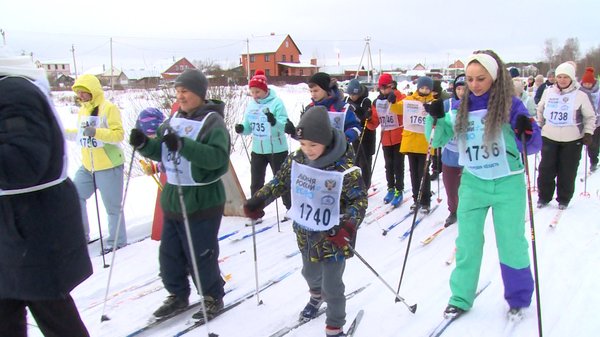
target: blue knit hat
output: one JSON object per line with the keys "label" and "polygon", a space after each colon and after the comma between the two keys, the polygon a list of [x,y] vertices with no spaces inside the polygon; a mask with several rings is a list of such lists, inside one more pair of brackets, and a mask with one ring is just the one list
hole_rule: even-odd
{"label": "blue knit hat", "polygon": [[433,82],[432,78],[425,76],[421,76],[417,81],[417,90],[418,90],[423,87],[428,87],[431,91],[433,88]]}
{"label": "blue knit hat", "polygon": [[136,128],[140,130],[148,136],[152,136],[156,135],[157,129],[163,122],[165,118],[164,114],[160,110],[156,108],[147,108],[139,113],[136,123]]}
{"label": "blue knit hat", "polygon": [[352,79],[349,83],[347,87],[347,93],[350,95],[357,95],[361,93],[361,87],[360,82],[356,79]]}

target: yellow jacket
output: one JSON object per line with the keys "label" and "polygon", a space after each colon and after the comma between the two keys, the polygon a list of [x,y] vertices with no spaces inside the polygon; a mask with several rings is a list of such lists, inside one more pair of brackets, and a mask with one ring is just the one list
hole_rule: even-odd
{"label": "yellow jacket", "polygon": [[[402,140],[400,150],[401,153],[415,153],[426,154],[428,147],[428,141],[423,133],[418,133],[406,130],[405,128],[402,134]],[[432,93],[426,96],[420,96],[417,90],[411,95],[406,97],[403,101],[410,100],[414,100],[419,101],[423,103],[428,103],[434,100]],[[392,110],[395,113],[399,115],[403,115],[403,104],[399,104],[398,109]]]}
{"label": "yellow jacket", "polygon": [[[96,125],[96,133],[93,139],[95,143],[99,142],[103,143],[103,147],[92,147],[82,146],[82,164],[87,170],[92,171],[92,166],[91,162],[93,159],[93,170],[98,171],[112,168],[124,164],[124,158],[123,152],[120,146],[120,142],[124,139],[124,132],[121,119],[121,113],[117,106],[106,100],[99,80],[93,75],[86,74],[79,77],[75,82],[72,88],[75,92],[82,90],[92,93],[92,99],[88,102],[82,102],[78,115],[78,119],[77,128],[65,129],[69,139],[81,138],[80,134],[84,126],[97,106],[98,125]],[[83,145],[84,142],[79,139]]]}

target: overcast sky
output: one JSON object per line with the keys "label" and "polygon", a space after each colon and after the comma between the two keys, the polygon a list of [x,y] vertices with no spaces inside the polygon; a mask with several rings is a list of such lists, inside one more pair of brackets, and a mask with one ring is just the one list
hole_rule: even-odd
{"label": "overcast sky", "polygon": [[245,39],[270,34],[290,34],[302,52],[301,61],[307,63],[312,56],[318,58],[320,65],[332,66],[338,63],[352,65],[358,64],[365,46],[365,38],[369,37],[374,66],[379,69],[380,59],[384,67],[411,67],[418,62],[430,67],[444,66],[456,59],[463,59],[476,49],[494,49],[505,62],[542,60],[545,39],[554,39],[556,45],[562,46],[568,37],[578,37],[582,54],[592,48],[600,46],[600,19],[600,2],[596,0],[514,0],[494,1],[452,0],[408,1],[347,0],[343,1],[315,0],[290,1],[282,0],[243,1],[235,0],[156,1],[122,0],[78,1],[0,0],[0,27],[6,34],[6,43],[14,49],[34,53],[34,58],[43,61],[58,60],[72,63],[71,45],[74,45],[78,71],[104,64],[110,65],[110,38],[113,38],[113,63],[118,68],[148,67],[159,59],[184,56],[191,60],[211,60],[228,67],[239,63],[239,55],[246,49]]}

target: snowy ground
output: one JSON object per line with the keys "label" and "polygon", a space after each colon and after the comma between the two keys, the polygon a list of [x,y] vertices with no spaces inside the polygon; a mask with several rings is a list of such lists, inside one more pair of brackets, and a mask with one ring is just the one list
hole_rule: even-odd
{"label": "snowy ground", "polygon": [[[584,162],[582,158],[574,199],[555,230],[548,226],[557,209],[555,201],[549,207],[535,212],[536,240],[544,336],[597,336],[600,324],[594,317],[600,302],[597,283],[600,263],[600,222],[597,217],[600,201],[600,174],[589,176],[587,187],[590,197],[579,196],[585,185],[578,179],[583,176]],[[107,254],[107,263],[112,264],[112,278],[104,311],[103,306],[110,269],[102,267],[98,242],[89,246],[95,273],[72,292],[82,317],[92,336],[125,336],[143,325],[167,295],[158,277],[158,242],[149,239],[154,206],[156,185],[149,177],[139,176],[131,180],[125,206],[125,214],[130,245],[118,251],[114,260]],[[348,261],[344,278],[347,292],[365,285],[370,285],[347,303],[348,322],[363,308],[366,312],[355,336],[425,336],[439,321],[450,294],[448,280],[453,267],[444,263],[453,253],[457,227],[453,225],[426,247],[419,242],[437,229],[448,214],[445,193],[441,184],[441,192],[432,198],[432,206],[437,204],[436,198],[442,198],[439,208],[418,226],[412,241],[400,294],[410,304],[419,304],[416,313],[412,315],[403,304],[394,302],[394,295],[357,257]],[[301,261],[299,255],[285,257],[297,250],[290,222],[283,223],[277,228],[274,204],[267,208],[265,222],[256,229],[276,224],[268,230],[257,235],[258,277],[260,284],[291,270],[291,275],[259,294],[262,305],[257,305],[257,298],[251,298],[234,309],[209,323],[208,329],[222,337],[264,337],[295,321],[308,298],[307,287],[300,273]],[[503,290],[490,215],[485,231],[487,240],[479,284],[492,283],[477,299],[474,308],[445,332],[443,336],[504,336],[506,304],[503,298]],[[408,212],[409,202],[373,224],[363,224],[358,234],[356,249],[393,288],[397,287],[408,241],[398,239],[410,226],[410,218],[384,236],[381,231]],[[252,238],[237,241],[222,239],[220,257],[226,259],[220,264],[223,274],[231,277],[225,288],[230,291],[225,298],[225,304],[255,289],[255,278]],[[309,101],[308,91],[301,85],[276,88],[289,109],[290,119],[297,123],[301,106]],[[192,310],[148,332],[146,336],[171,336],[192,323],[191,316],[196,310]],[[385,187],[384,162],[380,153],[373,178],[374,187],[380,191],[369,199],[369,210],[381,205]],[[249,163],[243,150],[239,149],[231,155],[238,177],[248,196],[249,190]],[[512,336],[538,336],[535,302],[527,312],[526,319],[517,326]],[[220,236],[240,230],[232,239],[250,232],[245,218],[227,217],[222,220]],[[324,316],[287,335],[292,336],[324,336]],[[68,105],[59,106],[65,124],[72,123],[74,118]],[[78,164],[78,151],[73,147],[70,172],[74,172]],[[91,199],[88,205],[91,228],[97,213]],[[190,332],[188,336],[207,336],[207,327],[202,327]],[[123,104],[124,115],[136,116],[137,112],[129,104]],[[30,336],[42,336],[31,318]],[[406,164],[406,194],[411,195],[409,172]],[[100,323],[102,313],[106,314],[111,320]],[[106,227],[106,219],[101,209],[101,221]],[[433,182],[432,190],[437,191],[437,183]],[[529,162],[534,163],[534,156],[530,156]],[[534,192],[534,206],[537,198]]]}

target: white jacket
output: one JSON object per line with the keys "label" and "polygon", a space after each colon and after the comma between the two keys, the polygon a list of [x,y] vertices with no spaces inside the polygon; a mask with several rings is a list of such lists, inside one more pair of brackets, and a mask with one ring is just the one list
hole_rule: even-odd
{"label": "white jacket", "polygon": [[[542,136],[558,142],[568,142],[577,140],[583,138],[585,133],[594,134],[596,118],[594,109],[587,95],[583,92],[579,90],[579,84],[573,80],[570,86],[561,90],[556,84],[545,89],[537,108],[537,116],[539,125],[542,127]],[[567,126],[557,126],[545,123],[546,121],[543,115],[548,96],[552,93],[557,93],[562,96],[573,92],[577,90],[576,95],[574,109],[576,113],[576,117],[577,125]]]}

